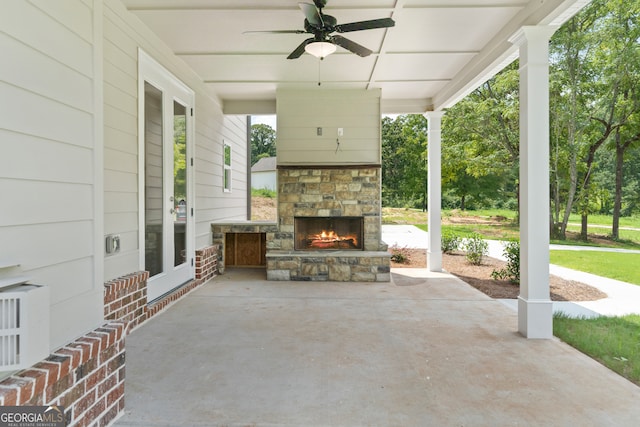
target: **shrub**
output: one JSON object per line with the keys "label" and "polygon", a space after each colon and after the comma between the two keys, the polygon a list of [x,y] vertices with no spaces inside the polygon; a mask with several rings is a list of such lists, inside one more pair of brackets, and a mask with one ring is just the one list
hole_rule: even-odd
{"label": "shrub", "polygon": [[410,253],[409,249],[405,246],[406,247],[401,247],[394,245],[389,248],[391,255],[391,261],[401,264],[405,264],[410,262]]}
{"label": "shrub", "polygon": [[450,253],[458,249],[462,240],[461,237],[452,231],[443,231],[441,238],[441,248],[444,253]]}
{"label": "shrub", "polygon": [[488,243],[482,239],[480,235],[474,232],[472,235],[465,239],[463,245],[466,252],[466,258],[469,263],[473,265],[480,265],[484,256],[488,255]]}
{"label": "shrub", "polygon": [[504,247],[503,254],[507,259],[507,264],[505,268],[498,270],[494,270],[491,274],[492,278],[499,280],[508,280],[515,284],[520,284],[520,243],[516,241],[512,242],[508,242]]}

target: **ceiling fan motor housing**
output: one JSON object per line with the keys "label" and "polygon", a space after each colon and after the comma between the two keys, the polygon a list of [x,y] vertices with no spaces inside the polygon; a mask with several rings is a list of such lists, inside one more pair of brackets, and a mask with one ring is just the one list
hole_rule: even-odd
{"label": "ceiling fan motor housing", "polygon": [[325,35],[329,34],[335,31],[335,27],[337,24],[337,19],[331,15],[320,14],[323,21],[324,26],[316,26],[312,24],[306,18],[304,21],[304,25],[305,31],[311,34],[318,35],[318,33]]}

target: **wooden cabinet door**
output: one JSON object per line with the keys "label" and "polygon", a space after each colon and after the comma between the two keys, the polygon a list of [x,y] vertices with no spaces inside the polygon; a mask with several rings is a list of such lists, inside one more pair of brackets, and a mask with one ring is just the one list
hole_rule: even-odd
{"label": "wooden cabinet door", "polygon": [[225,266],[266,266],[266,242],[265,233],[227,233],[225,239]]}

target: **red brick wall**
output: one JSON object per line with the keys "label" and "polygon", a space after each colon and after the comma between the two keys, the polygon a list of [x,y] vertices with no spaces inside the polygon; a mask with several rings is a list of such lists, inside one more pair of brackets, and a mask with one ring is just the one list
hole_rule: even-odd
{"label": "red brick wall", "polygon": [[112,322],[104,325],[52,353],[47,359],[0,382],[0,406],[55,405],[64,406],[67,419],[70,426],[105,426],[112,422],[124,408],[125,354],[124,339],[125,324],[118,322]]}
{"label": "red brick wall", "polygon": [[201,281],[203,283],[217,275],[218,271],[217,265],[218,263],[219,245],[207,247],[196,251],[196,279]]}
{"label": "red brick wall", "polygon": [[135,327],[144,322],[148,318],[147,309],[147,281],[149,276],[149,272],[137,272],[108,282],[104,284],[104,316],[105,320],[116,320],[125,322],[126,326],[126,334],[130,333]]}

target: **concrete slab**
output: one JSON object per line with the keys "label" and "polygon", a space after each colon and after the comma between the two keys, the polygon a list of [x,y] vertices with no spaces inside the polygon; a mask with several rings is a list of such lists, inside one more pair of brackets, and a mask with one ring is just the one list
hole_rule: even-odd
{"label": "concrete slab", "polygon": [[497,426],[511,425],[570,426],[635,426],[640,418],[640,388],[557,340],[526,340],[516,333],[518,319],[513,311],[447,274],[432,274],[423,269],[393,270],[391,284],[266,282],[264,270],[228,270],[133,332],[126,341],[126,413],[115,425],[122,426]]}
{"label": "concrete slab", "polygon": [[395,245],[399,247],[418,248],[428,248],[428,232],[424,231],[413,225],[400,225],[382,224],[382,240],[390,247]]}

